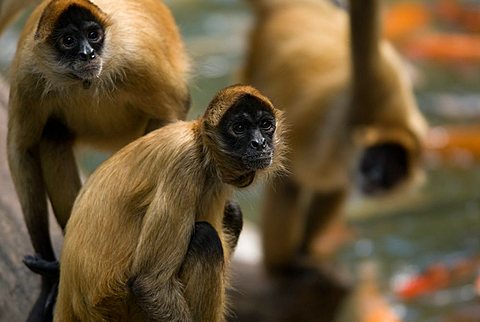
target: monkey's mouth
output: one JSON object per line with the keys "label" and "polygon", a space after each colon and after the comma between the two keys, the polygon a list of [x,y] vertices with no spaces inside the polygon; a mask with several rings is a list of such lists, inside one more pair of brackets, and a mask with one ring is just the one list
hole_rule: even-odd
{"label": "monkey's mouth", "polygon": [[270,152],[268,153],[263,153],[259,155],[250,155],[242,157],[242,161],[245,166],[247,170],[255,170],[264,169],[271,165],[272,163],[272,153]]}
{"label": "monkey's mouth", "polygon": [[99,76],[102,70],[102,66],[100,63],[94,62],[91,62],[87,63],[77,63],[71,66],[72,72],[74,76],[82,80],[90,80]]}

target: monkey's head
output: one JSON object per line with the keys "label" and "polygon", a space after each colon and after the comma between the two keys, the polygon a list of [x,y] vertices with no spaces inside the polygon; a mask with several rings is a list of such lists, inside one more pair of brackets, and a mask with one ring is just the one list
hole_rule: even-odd
{"label": "monkey's head", "polygon": [[99,76],[102,70],[103,61],[102,56],[108,23],[106,15],[95,5],[87,0],[53,0],[46,7],[39,21],[35,37],[37,43],[47,54],[43,56],[45,66],[50,69],[52,73],[81,81],[87,84],[94,78]]}
{"label": "monkey's head", "polygon": [[227,88],[218,93],[209,106],[203,118],[203,124],[205,143],[214,160],[223,182],[239,187],[245,187],[251,184],[259,171],[278,168],[282,149],[282,144],[280,137],[282,133],[281,116],[280,111],[275,109],[269,100],[255,89],[249,86],[236,85]]}
{"label": "monkey's head", "polygon": [[388,129],[378,130],[370,129],[369,133],[365,134],[363,147],[357,165],[357,183],[362,193],[369,195],[381,195],[413,182],[417,179],[421,179],[423,173],[421,163],[422,150],[421,145],[417,137],[406,131]]}

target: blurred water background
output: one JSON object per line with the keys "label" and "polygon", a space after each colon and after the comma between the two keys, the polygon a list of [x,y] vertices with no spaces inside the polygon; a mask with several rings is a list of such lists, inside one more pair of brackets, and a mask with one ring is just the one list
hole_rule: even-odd
{"label": "blurred water background", "polygon": [[[477,314],[479,310],[479,299],[474,282],[480,267],[480,165],[478,157],[480,152],[459,147],[443,154],[429,152],[426,157],[427,179],[424,185],[414,191],[384,200],[365,200],[355,194],[351,199],[346,215],[354,230],[354,237],[334,257],[337,266],[355,278],[357,264],[367,259],[375,261],[380,269],[380,285],[404,321],[414,322],[461,321],[454,316]],[[387,33],[406,58],[416,85],[416,95],[421,108],[432,126],[439,126],[437,132],[440,142],[445,136],[445,125],[454,125],[461,129],[469,129],[468,142],[480,141],[480,1],[405,1],[389,1]],[[181,30],[194,66],[191,82],[193,104],[189,119],[200,115],[214,94],[223,87],[238,82],[237,74],[241,67],[245,50],[245,41],[252,18],[251,13],[241,0],[168,0],[168,4],[172,9]],[[453,271],[463,263],[470,264],[459,278],[449,278],[427,292],[402,297],[395,291],[400,283],[419,273],[428,275],[438,267]],[[7,74],[9,62],[15,50],[17,33],[22,20],[0,38],[0,68],[2,73]],[[238,194],[245,216],[254,222],[258,222],[258,212],[261,196],[261,187]],[[85,161],[89,168],[100,158],[96,156]],[[457,34],[464,38],[447,38]]]}

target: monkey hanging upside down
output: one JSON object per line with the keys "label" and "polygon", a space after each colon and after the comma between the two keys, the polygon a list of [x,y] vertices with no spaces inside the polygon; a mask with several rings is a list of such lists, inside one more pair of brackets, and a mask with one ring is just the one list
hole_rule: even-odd
{"label": "monkey hanging upside down", "polygon": [[352,189],[356,188],[367,195],[382,195],[408,186],[422,177],[422,152],[426,123],[416,104],[411,85],[400,57],[391,45],[381,37],[380,0],[350,0],[350,13],[336,6],[330,0],[249,0],[256,11],[256,22],[251,34],[243,81],[263,91],[275,105],[284,110],[290,129],[288,137],[290,152],[287,157],[290,174],[287,178],[278,178],[267,187],[265,206],[262,215],[262,233],[265,263],[270,271],[282,271],[293,265],[316,262],[319,239],[330,220],[339,214],[346,202],[346,197]]}

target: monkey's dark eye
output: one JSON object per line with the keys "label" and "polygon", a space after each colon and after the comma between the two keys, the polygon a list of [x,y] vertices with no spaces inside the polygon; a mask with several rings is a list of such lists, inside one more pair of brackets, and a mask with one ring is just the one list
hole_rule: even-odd
{"label": "monkey's dark eye", "polygon": [[61,46],[67,49],[69,49],[73,48],[76,44],[76,39],[72,36],[68,35],[61,38],[60,41]]}
{"label": "monkey's dark eye", "polygon": [[101,37],[99,32],[95,30],[93,30],[88,32],[87,36],[89,40],[95,42],[100,40],[100,36]]}
{"label": "monkey's dark eye", "polygon": [[269,130],[273,129],[274,124],[273,123],[271,120],[265,119],[266,120],[262,120],[260,124],[261,128],[265,130]]}
{"label": "monkey's dark eye", "polygon": [[245,129],[246,129],[245,125],[242,123],[235,123],[234,125],[233,123],[232,129],[233,133],[238,135],[244,133]]}

